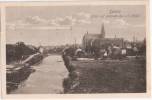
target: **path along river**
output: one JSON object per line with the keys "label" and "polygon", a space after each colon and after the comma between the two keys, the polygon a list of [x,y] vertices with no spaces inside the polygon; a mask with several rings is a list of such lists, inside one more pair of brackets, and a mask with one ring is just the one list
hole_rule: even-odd
{"label": "path along river", "polygon": [[29,76],[27,80],[26,80],[20,84],[19,88],[14,91],[12,91],[12,93],[17,94],[19,93],[24,94],[35,94],[42,93],[40,94],[53,93],[61,93],[65,92],[63,91],[64,89],[62,85],[63,81],[63,79],[67,77],[68,76],[68,72],[65,66],[61,56],[59,55],[51,55],[47,57],[42,61],[43,62],[37,65],[31,67],[36,70],[36,71]]}

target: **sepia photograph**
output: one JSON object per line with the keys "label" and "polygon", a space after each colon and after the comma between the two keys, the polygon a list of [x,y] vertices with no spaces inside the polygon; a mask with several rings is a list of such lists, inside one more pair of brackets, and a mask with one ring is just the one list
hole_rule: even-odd
{"label": "sepia photograph", "polygon": [[146,54],[146,39],[147,41],[146,32],[146,5],[93,5],[66,5],[44,6],[10,6],[5,8],[6,30],[6,92],[8,95],[13,94],[91,94],[114,93],[146,93],[147,89]]}

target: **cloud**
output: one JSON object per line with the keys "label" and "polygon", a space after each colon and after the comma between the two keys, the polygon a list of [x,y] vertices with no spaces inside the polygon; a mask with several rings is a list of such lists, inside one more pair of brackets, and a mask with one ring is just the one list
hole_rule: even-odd
{"label": "cloud", "polygon": [[[58,17],[50,19],[41,18],[40,16],[29,16],[20,20],[18,20],[7,23],[7,28],[12,29],[12,30],[26,28],[26,29],[30,28],[28,29],[34,28],[35,30],[37,26],[38,27],[41,29],[54,29],[51,27],[65,27],[69,26],[69,27],[76,24],[91,24],[91,15],[88,13],[81,12],[79,13],[78,13],[72,16],[72,15],[67,16],[63,17]],[[48,27],[46,28],[43,27]]]}
{"label": "cloud", "polygon": [[51,25],[60,26],[69,25],[69,26],[77,24],[90,24],[91,22],[91,15],[88,13],[81,12],[73,15],[67,16],[60,18],[62,17],[58,17],[54,19],[51,19],[50,24]]}
{"label": "cloud", "polygon": [[117,19],[113,21],[113,24],[123,27],[124,26],[129,26],[130,24],[123,19]]}
{"label": "cloud", "polygon": [[30,24],[28,23],[23,20],[18,20],[16,21],[11,22],[7,23],[6,24],[7,28],[13,30],[17,29],[18,28],[23,28],[28,26],[32,24]]}
{"label": "cloud", "polygon": [[59,17],[54,19],[48,19],[50,20],[40,18],[39,16],[29,16],[24,19],[20,20],[18,20],[7,23],[7,28],[11,30],[22,29],[30,29],[45,30],[49,30],[64,29],[70,29],[71,27],[72,20],[71,20],[70,16],[67,16],[64,18]]}
{"label": "cloud", "polygon": [[133,24],[129,23],[123,19],[118,19],[116,20],[118,23],[119,24],[122,26],[127,27],[139,28],[144,27],[144,24]]}
{"label": "cloud", "polygon": [[34,26],[43,25],[48,25],[48,22],[50,21],[41,18],[38,16],[29,16],[23,19],[18,20],[9,22],[10,23],[5,23],[7,24],[7,28],[14,30],[16,29],[20,29],[29,28]]}
{"label": "cloud", "polygon": [[25,22],[31,24],[48,24],[48,20],[41,18],[38,16],[27,16],[29,17],[25,18]]}
{"label": "cloud", "polygon": [[87,19],[90,19],[91,18],[91,14],[89,13],[84,12],[80,12],[76,14],[78,15],[77,16]]}
{"label": "cloud", "polygon": [[84,12],[80,12],[78,13],[74,16],[76,20],[76,23],[79,24],[91,24],[91,14],[89,13]]}
{"label": "cloud", "polygon": [[144,24],[136,24],[130,23],[123,19],[119,18],[120,19],[110,20],[104,20],[102,21],[106,24],[109,24],[114,27],[121,28],[129,28],[127,27],[131,28],[129,27],[136,28],[144,27]]}
{"label": "cloud", "polygon": [[[7,23],[7,28],[12,30],[19,29],[44,29],[42,30],[47,29],[45,30],[54,29],[70,29],[68,28],[75,25],[86,24],[84,25],[89,24],[93,23],[92,22],[91,14],[84,12],[80,12],[75,14],[73,15],[74,16],[70,15],[63,17],[59,17],[48,19],[42,18],[39,16],[29,16],[25,18],[18,20]],[[140,24],[136,25],[129,23],[125,20],[123,18],[115,19],[108,19],[104,18],[103,20],[102,18],[102,22],[105,24],[109,25],[114,28],[126,28],[130,27],[137,28],[144,27],[144,25]]]}
{"label": "cloud", "polygon": [[52,23],[50,24],[58,26],[71,25],[73,24],[73,21],[72,16],[67,16],[63,18],[59,17],[55,19],[52,19],[51,23],[52,21]]}

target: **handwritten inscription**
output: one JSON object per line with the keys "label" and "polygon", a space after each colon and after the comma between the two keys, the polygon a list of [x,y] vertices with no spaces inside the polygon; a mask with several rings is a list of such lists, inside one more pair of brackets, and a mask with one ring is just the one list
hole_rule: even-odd
{"label": "handwritten inscription", "polygon": [[92,18],[106,18],[110,17],[117,18],[127,17],[136,18],[141,16],[137,13],[131,13],[133,14],[129,13],[125,13],[121,10],[115,10],[112,9],[108,10],[108,13],[101,15],[92,15]]}
{"label": "handwritten inscription", "polygon": [[109,14],[120,14],[122,12],[119,10],[114,10],[110,9],[109,12]]}

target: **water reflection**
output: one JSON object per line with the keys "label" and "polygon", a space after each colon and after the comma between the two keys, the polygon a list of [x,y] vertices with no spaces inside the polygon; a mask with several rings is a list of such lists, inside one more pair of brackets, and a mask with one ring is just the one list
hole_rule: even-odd
{"label": "water reflection", "polygon": [[33,66],[31,67],[36,70],[35,72],[30,75],[26,81],[22,82],[18,88],[18,89],[15,90],[10,93],[17,94],[19,93],[24,94],[35,94],[39,93],[43,94],[52,93],[62,93],[64,92],[63,83],[64,77],[65,79],[68,75],[68,72],[60,55],[53,55],[46,57],[41,64]]}

